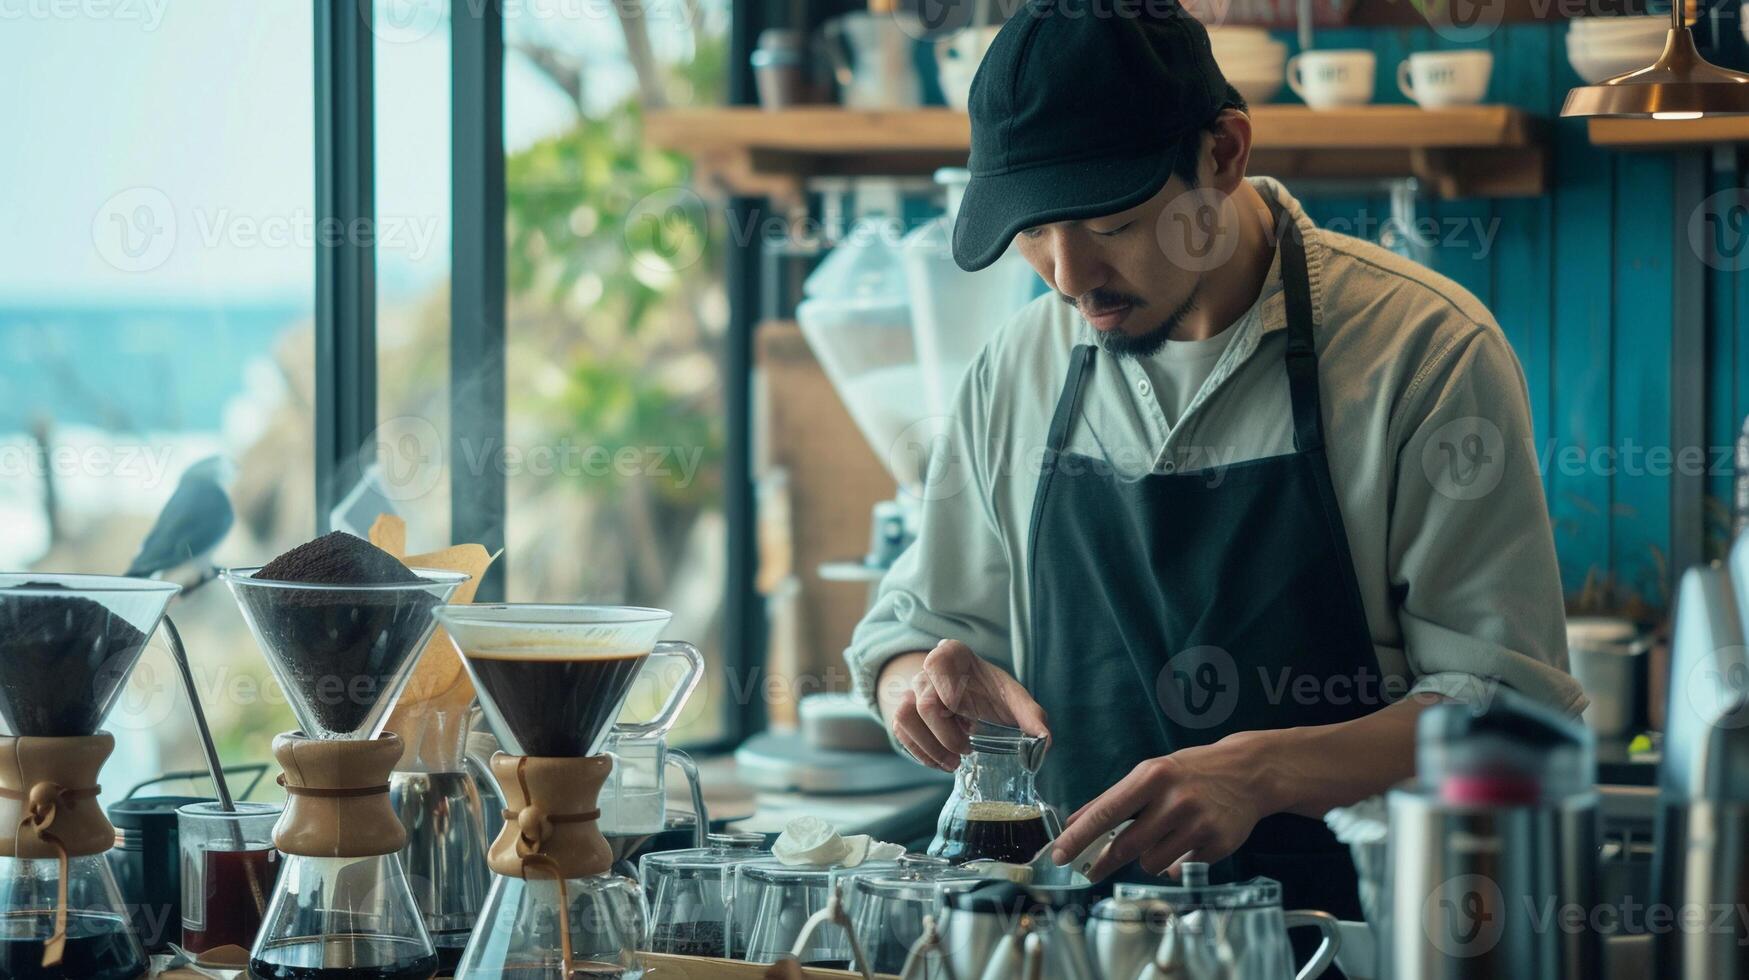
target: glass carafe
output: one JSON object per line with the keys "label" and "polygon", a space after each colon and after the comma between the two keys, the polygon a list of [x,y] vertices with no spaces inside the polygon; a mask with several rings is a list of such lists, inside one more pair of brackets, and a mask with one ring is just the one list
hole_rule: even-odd
{"label": "glass carafe", "polygon": [[972,752],[961,757],[952,792],[941,812],[936,835],[928,850],[929,856],[945,858],[954,864],[983,859],[1026,864],[1062,831],[1057,811],[1038,797],[1035,781],[1048,744],[1043,738],[1027,735],[1016,729],[978,721],[970,737]]}
{"label": "glass carafe", "polygon": [[[455,974],[456,980],[600,980],[639,976],[642,972],[635,951],[644,945],[645,905],[637,882],[623,876],[604,874],[558,881],[550,878],[499,877]],[[569,970],[565,969],[565,942],[569,942]],[[560,929],[560,915],[568,918],[568,930]]]}
{"label": "glass carafe", "polygon": [[729,958],[739,958],[745,954],[745,932],[734,928],[736,867],[771,855],[760,833],[711,834],[704,848],[646,854],[640,861],[639,873],[649,905],[651,927],[647,950],[658,953]]}
{"label": "glass carafe", "polygon": [[[665,770],[673,765],[687,782],[700,832],[697,843],[702,847],[708,822],[696,766],[685,752],[668,747],[666,739],[703,676],[704,662],[696,648],[687,643],[658,642],[641,669],[604,749],[614,757],[614,766],[599,797],[601,831],[610,837],[637,837],[657,834],[667,829]],[[637,716],[649,698],[660,704],[646,721],[626,721],[627,714]]]}
{"label": "glass carafe", "polygon": [[125,907],[102,854],[74,857],[67,862],[66,937],[59,965],[50,968],[43,965],[45,946],[55,933],[61,875],[59,860],[0,858],[0,978],[42,980],[132,980],[145,975],[149,963],[125,913]]}
{"label": "glass carafe", "polygon": [[344,977],[351,980],[426,980],[436,972],[439,963],[396,853],[355,858],[323,858],[288,854],[249,963],[249,975],[256,980],[312,980]]}

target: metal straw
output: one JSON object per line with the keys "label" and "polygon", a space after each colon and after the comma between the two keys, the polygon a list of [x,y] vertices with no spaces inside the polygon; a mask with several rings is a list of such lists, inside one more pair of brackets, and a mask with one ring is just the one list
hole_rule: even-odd
{"label": "metal straw", "polygon": [[215,788],[221,811],[229,813],[237,811],[224,776],[223,769],[194,681],[188,659],[177,628],[170,616],[164,616],[163,623],[169,639],[172,656],[179,670],[192,711],[211,780]]}
{"label": "metal straw", "polygon": [[[237,812],[192,674],[188,658],[178,630],[171,618],[167,614],[162,621],[170,642],[171,653],[181,675],[196,725],[202,748],[221,811],[227,813]],[[264,914],[266,899],[265,891],[252,866],[244,865],[250,891],[258,913]],[[240,852],[247,848],[238,820],[226,821],[234,848]]]}

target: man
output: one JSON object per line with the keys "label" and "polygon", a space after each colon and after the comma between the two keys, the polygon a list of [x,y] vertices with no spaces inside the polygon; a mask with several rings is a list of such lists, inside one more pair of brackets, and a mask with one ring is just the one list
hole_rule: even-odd
{"label": "man", "polygon": [[1565,668],[1563,603],[1520,367],[1486,308],[1454,283],[1369,243],[1319,230],[1277,182],[1246,177],[1253,132],[1242,100],[1222,79],[1202,26],[1174,6],[1033,0],[997,36],[971,90],[972,176],[955,226],[955,259],[972,271],[1016,247],[1051,288],[994,337],[962,383],[947,444],[932,461],[919,538],[892,570],[847,651],[860,691],[919,762],[951,770],[976,718],[1051,737],[1040,785],[1045,800],[1074,810],[1054,854],[1062,862],[1120,821],[1134,819],[1092,871],[1172,875],[1184,859],[1218,862],[1216,873],[1281,879],[1287,905],[1359,916],[1352,864],[1319,818],[1412,776],[1415,717],[1438,698],[1484,699],[1501,684],[1574,714],[1585,702]]}

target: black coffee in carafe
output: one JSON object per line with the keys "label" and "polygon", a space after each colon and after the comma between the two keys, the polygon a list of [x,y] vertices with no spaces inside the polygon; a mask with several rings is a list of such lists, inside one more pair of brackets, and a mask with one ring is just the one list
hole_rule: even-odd
{"label": "black coffee in carafe", "polygon": [[593,740],[615,721],[624,697],[649,654],[613,652],[566,657],[547,655],[522,655],[515,651],[466,652],[489,714],[496,712],[507,730],[515,734],[519,754],[544,757],[579,757],[591,754]]}
{"label": "black coffee in carafe", "polygon": [[[269,944],[249,959],[248,972],[252,980],[430,980],[439,967],[437,957],[422,944],[404,939],[375,936],[330,936]],[[343,960],[351,961],[352,966],[323,965]]]}
{"label": "black coffee in carafe", "polygon": [[42,966],[46,937],[52,933],[51,916],[35,913],[0,915],[0,976],[14,980],[136,980],[143,966],[129,937],[129,923],[121,918],[73,912],[67,918],[67,935],[61,962],[52,968]]}
{"label": "black coffee in carafe", "polygon": [[965,807],[962,815],[956,815],[947,835],[947,844],[939,855],[957,864],[975,860],[991,860],[1013,863],[1029,863],[1051,840],[1043,812],[1035,806],[997,801],[973,801]]}

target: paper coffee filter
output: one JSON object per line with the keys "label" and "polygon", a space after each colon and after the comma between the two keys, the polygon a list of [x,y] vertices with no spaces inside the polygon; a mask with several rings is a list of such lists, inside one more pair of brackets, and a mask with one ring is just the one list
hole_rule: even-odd
{"label": "paper coffee filter", "polygon": [[772,855],[783,865],[817,867],[856,867],[868,861],[892,861],[905,853],[903,845],[875,841],[868,835],[843,836],[831,825],[817,817],[803,816],[790,820],[771,848]]}
{"label": "paper coffee filter", "polygon": [[[402,737],[407,749],[403,767],[414,759],[428,766],[456,763],[467,712],[474,697],[473,685],[441,625],[434,630],[385,726]],[[497,557],[478,544],[463,544],[420,555],[405,555],[406,523],[394,515],[380,515],[369,533],[372,543],[402,560],[407,566],[465,573],[470,577],[452,594],[452,604],[471,604],[485,572]]]}

